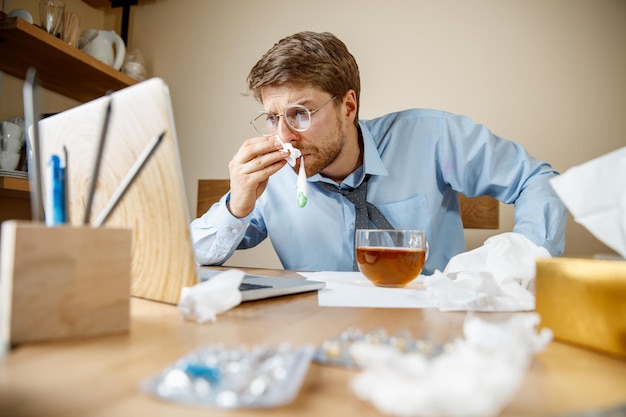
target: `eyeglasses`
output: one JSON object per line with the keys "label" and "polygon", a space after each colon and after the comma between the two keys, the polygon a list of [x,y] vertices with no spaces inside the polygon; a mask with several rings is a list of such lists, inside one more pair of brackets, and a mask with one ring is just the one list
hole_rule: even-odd
{"label": "eyeglasses", "polygon": [[289,127],[298,132],[304,132],[311,126],[312,115],[319,111],[338,96],[334,96],[315,109],[311,110],[301,105],[297,104],[287,107],[282,115],[276,114],[266,111],[262,111],[255,113],[250,123],[255,129],[259,133],[264,136],[270,136],[274,135],[277,129],[279,121],[279,117],[284,117]]}

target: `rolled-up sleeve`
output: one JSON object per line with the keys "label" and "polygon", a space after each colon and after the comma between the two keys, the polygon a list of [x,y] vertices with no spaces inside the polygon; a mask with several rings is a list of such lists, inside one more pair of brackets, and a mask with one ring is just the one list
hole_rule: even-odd
{"label": "rolled-up sleeve", "polygon": [[559,174],[550,164],[532,157],[521,145],[495,135],[485,127],[472,121],[468,117],[446,114],[443,119],[442,139],[439,153],[445,179],[455,190],[471,197],[482,195],[489,195],[505,203],[515,205],[515,224],[513,232],[520,233],[536,244],[545,248],[554,256],[562,256],[565,245],[565,230],[567,218],[565,207],[550,185],[549,180]]}

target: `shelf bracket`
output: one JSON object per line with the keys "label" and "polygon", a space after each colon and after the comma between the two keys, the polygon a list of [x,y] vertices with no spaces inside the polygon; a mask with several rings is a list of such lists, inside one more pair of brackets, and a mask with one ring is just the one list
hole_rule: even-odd
{"label": "shelf bracket", "polygon": [[111,7],[113,8],[122,7],[122,20],[121,31],[120,35],[123,40],[125,45],[128,46],[128,35],[129,25],[130,9],[132,5],[137,5],[138,0],[111,0]]}

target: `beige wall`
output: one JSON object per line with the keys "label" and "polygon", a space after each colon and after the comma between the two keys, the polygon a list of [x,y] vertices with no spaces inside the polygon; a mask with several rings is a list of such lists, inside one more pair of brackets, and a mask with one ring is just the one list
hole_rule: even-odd
{"label": "beige wall", "polygon": [[[467,115],[491,128],[495,133],[523,144],[534,156],[548,161],[561,171],[626,145],[626,4],[624,0],[472,0],[397,0],[375,1],[353,0],[323,0],[302,3],[268,0],[261,3],[247,0],[145,0],[132,9],[129,45],[142,51],[152,74],[164,78],[172,92],[190,207],[195,207],[197,179],[228,177],[227,163],[244,139],[253,134],[248,122],[250,115],[261,107],[250,97],[244,96],[246,74],[262,53],[280,38],[301,30],[331,31],[344,40],[360,64],[362,79],[362,119],[410,107],[433,107]],[[566,256],[584,256],[610,251],[570,218]],[[236,255],[230,264],[268,266],[280,265],[268,244]],[[501,232],[512,229],[512,207],[501,205]],[[469,247],[475,247],[494,232],[468,231]],[[119,13],[109,10],[101,24],[119,28]],[[95,11],[77,0],[66,1],[76,5]]]}

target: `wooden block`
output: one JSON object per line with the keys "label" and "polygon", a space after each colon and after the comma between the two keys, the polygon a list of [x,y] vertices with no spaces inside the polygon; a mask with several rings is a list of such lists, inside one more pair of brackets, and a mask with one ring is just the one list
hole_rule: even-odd
{"label": "wooden block", "polygon": [[132,235],[130,230],[124,229],[60,226],[56,227],[47,227],[41,223],[18,221],[6,221],[2,224],[0,268],[0,325],[3,341],[13,344],[83,337],[125,332],[129,331],[129,315]]}

